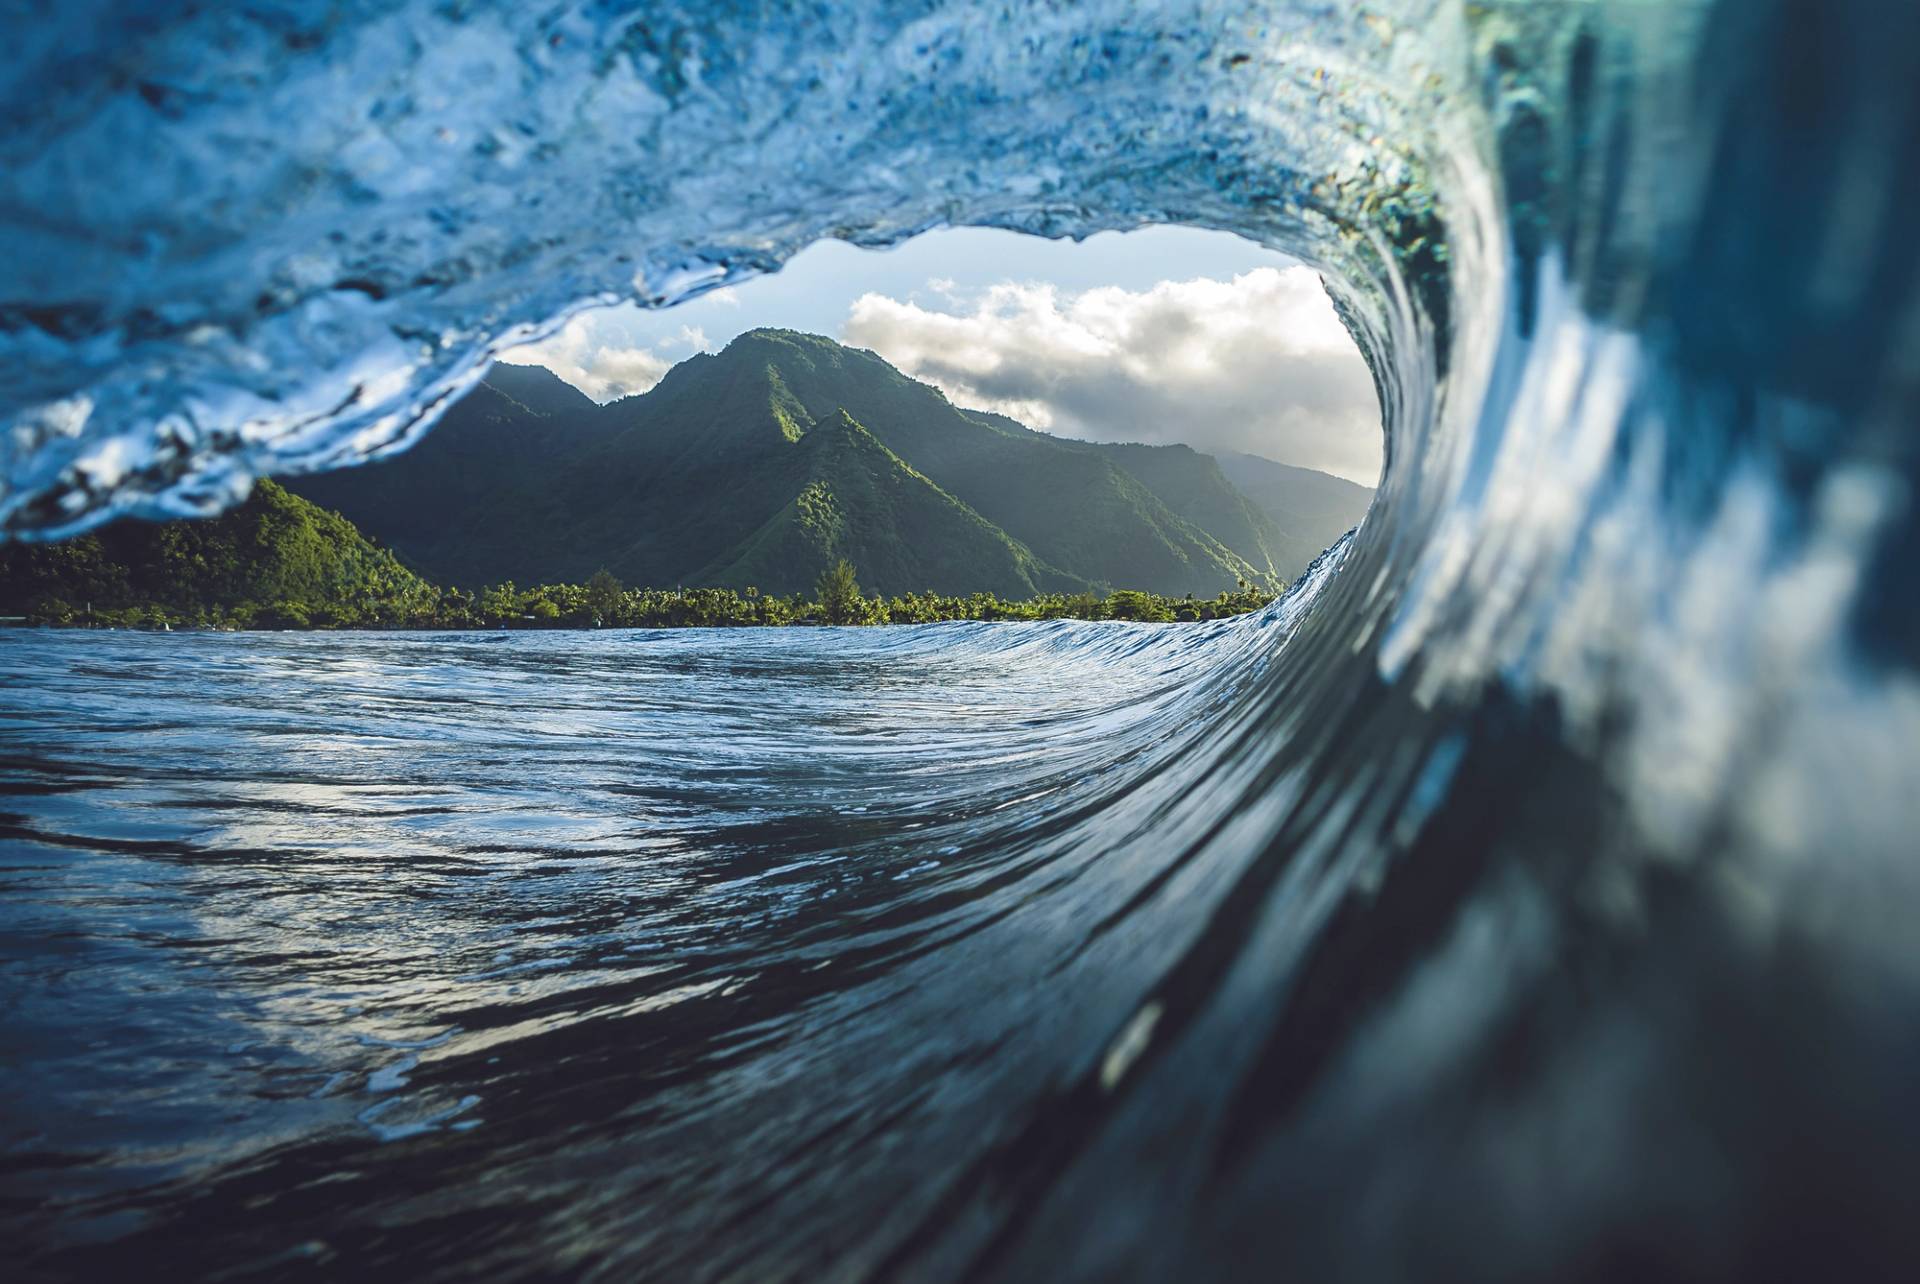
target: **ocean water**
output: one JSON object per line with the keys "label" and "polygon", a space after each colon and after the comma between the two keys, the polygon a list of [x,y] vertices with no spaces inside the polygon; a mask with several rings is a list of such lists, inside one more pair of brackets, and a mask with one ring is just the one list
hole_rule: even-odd
{"label": "ocean water", "polygon": [[29,1271],[58,1276],[161,1262],[195,1274],[660,1278],[1912,1278],[1920,1168],[1920,679],[1920,242],[1905,226],[1920,201],[1920,7],[1888,0],[1456,0],[838,4],[186,3],[15,4],[0,70],[0,526],[45,539],[115,514],[209,512],[262,472],[340,467],[407,445],[501,351],[615,297],[663,305],[766,271],[822,235],[882,246],[945,223],[1066,236],[1167,222],[1230,230],[1316,265],[1377,381],[1388,464],[1368,520],[1267,614],[1205,629],[978,629],[702,638],[1,638],[13,834],[1,917],[7,1242]]}
{"label": "ocean water", "polygon": [[[1010,1109],[1041,1105],[1063,1049],[1103,1038],[1179,942],[1153,913],[1112,920],[1112,910],[1167,877],[1162,845],[1203,821],[1190,800],[1246,715],[1238,696],[1297,613],[1186,628],[1072,622],[870,629],[392,634],[0,633],[0,773],[7,985],[4,1196],[10,1224],[47,1271],[105,1277],[163,1258],[174,1271],[413,1273],[438,1263],[463,1276],[593,1267],[612,1276],[760,1273],[838,1217],[910,1226],[938,1203],[921,1147],[979,1160]],[[795,1274],[873,1264],[882,1242],[826,1242],[787,1264]],[[1116,1082],[1143,1049],[1121,1039],[1098,1069]],[[389,1219],[411,1205],[398,1245]]]}

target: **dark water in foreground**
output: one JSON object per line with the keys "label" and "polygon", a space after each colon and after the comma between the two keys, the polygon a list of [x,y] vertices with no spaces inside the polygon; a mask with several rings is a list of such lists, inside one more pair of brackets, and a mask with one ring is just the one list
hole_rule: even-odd
{"label": "dark water in foreground", "polygon": [[[1010,1107],[1060,1090],[1090,1052],[1122,1071],[1133,1042],[1100,1052],[1130,1017],[1139,974],[1175,942],[1108,913],[1163,872],[1160,850],[1129,850],[1125,838],[1184,792],[1229,694],[1219,665],[1275,641],[1279,618],[1207,626],[965,625],[876,630],[353,635],[0,634],[5,1077],[0,1096],[7,1237],[36,1267],[66,1273],[169,1259],[174,1268],[478,1274],[596,1262],[610,1274],[724,1274],[836,1207],[874,1224],[911,1224],[943,1184],[997,1144]],[[787,1264],[802,1277],[853,1243],[851,1224]]]}
{"label": "dark water in foreground", "polygon": [[340,467],[406,444],[500,352],[616,297],[661,306],[772,270],[821,236],[886,246],[940,224],[1073,236],[1167,222],[1234,232],[1317,267],[1376,379],[1388,456],[1377,501],[1317,596],[1217,630],[1055,628],[681,638],[0,638],[12,824],[0,940],[1,1241],[28,1273],[723,1279],[1912,1279],[1920,1274],[1920,593],[1919,7],[1901,0],[1137,0],[788,4],[390,0],[321,5],[95,0],[31,10],[0,57],[0,531],[43,538],[119,513],[211,512],[258,474]]}

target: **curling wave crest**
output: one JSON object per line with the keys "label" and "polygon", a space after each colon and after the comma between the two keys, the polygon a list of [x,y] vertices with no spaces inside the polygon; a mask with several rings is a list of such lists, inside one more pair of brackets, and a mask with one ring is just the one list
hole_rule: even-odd
{"label": "curling wave crest", "polygon": [[[1920,206],[1920,119],[1910,88],[1920,9],[1865,0],[1680,2],[885,4],[117,4],[36,8],[0,62],[0,385],[7,531],[43,539],[119,514],[209,511],[261,472],[329,468],[403,447],[500,352],[596,301],[667,303],[775,266],[822,235],[885,245],[937,224],[997,225],[1056,237],[1169,221],[1234,231],[1317,265],[1375,375],[1388,431],[1388,470],[1369,520],[1262,618],[1187,634],[1179,688],[1152,709],[1151,750],[1114,756],[1082,806],[971,780],[982,834],[948,933],[915,938],[911,987],[854,974],[713,1012],[698,1070],[646,1041],[584,1061],[545,1011],[552,1076],[470,1045],[416,1134],[331,1141],[296,1110],[261,1121],[284,1164],[214,1148],[196,1174],[287,1236],[195,1223],[181,1202],[125,1243],[233,1251],[265,1274],[319,1233],[307,1184],[375,1164],[383,1181],[319,1249],[376,1273],[447,1274],[461,1242],[505,1273],[600,1267],[713,1277],[1208,1278],[1281,1269],[1310,1278],[1797,1274],[1908,1275],[1920,1254],[1904,1197],[1920,1178],[1920,1118],[1903,1100],[1919,1057],[1920,605],[1916,246],[1902,215]],[[894,643],[911,664],[1018,645],[1032,671],[1153,665],[1100,629],[911,631]],[[824,958],[921,915],[911,878],[809,924]],[[504,1135],[484,1083],[491,1054],[512,1092],[571,1092],[575,1113]],[[752,1095],[801,1087],[835,1103],[815,1130],[756,1132]],[[1068,748],[1066,727],[1007,732],[1006,780]],[[923,869],[933,837],[888,829],[885,861]],[[659,947],[677,967],[725,935],[707,920]],[[25,1222],[50,1244],[65,1213],[35,1205]],[[50,754],[29,720],[8,739]]]}

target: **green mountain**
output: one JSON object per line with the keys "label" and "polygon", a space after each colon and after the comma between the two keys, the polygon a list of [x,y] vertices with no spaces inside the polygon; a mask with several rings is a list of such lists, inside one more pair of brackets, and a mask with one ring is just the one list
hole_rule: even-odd
{"label": "green mountain", "polygon": [[538,366],[523,366],[501,363],[493,366],[482,386],[492,389],[535,414],[544,416],[589,414],[599,407],[588,396],[549,370]]}
{"label": "green mountain", "polygon": [[[506,496],[551,475],[560,443],[571,449],[589,447],[610,425],[594,402],[544,368],[500,365],[448,410],[437,429],[395,460],[345,471],[282,480],[288,488],[328,510],[351,509],[350,517],[413,565],[440,581],[476,586],[506,579],[557,579],[570,577],[529,575],[529,565],[519,562],[496,573],[494,559],[513,550],[504,530],[498,549],[464,543],[459,533],[471,527],[477,514],[495,511]],[[571,579],[585,579],[598,563]]]}
{"label": "green mountain", "polygon": [[1216,457],[1223,473],[1233,486],[1263,510],[1295,548],[1314,547],[1307,561],[1364,517],[1375,492],[1370,488],[1319,471],[1283,464],[1260,456],[1223,451]]}
{"label": "green mountain", "polygon": [[403,621],[433,606],[439,592],[400,563],[393,553],[370,542],[347,521],[263,478],[245,502],[212,520],[157,523],[127,519],[60,543],[0,545],[0,611],[61,621],[160,605],[179,618],[250,623],[380,623]]}
{"label": "green mountain", "polygon": [[964,410],[871,353],[792,331],[756,330],[677,365],[648,393],[599,408],[543,370],[504,366],[449,411],[436,431],[411,452],[365,468],[288,482],[299,493],[347,515],[437,581],[456,583],[580,581],[603,566],[631,584],[709,584],[784,593],[806,588],[836,558],[854,561],[864,587],[886,593],[988,591],[1007,596],[1119,586],[1207,596],[1245,580],[1286,580],[1345,529],[1292,531],[1236,490],[1211,458],[1183,447],[1116,446],[1060,440],[994,414]]}
{"label": "green mountain", "polygon": [[698,583],[732,586],[810,584],[820,568],[845,558],[874,585],[918,584],[941,594],[984,590],[1006,598],[1077,589],[1078,582],[1042,563],[1025,547],[905,463],[842,409],[833,420],[808,430],[797,443],[807,479],[795,496],[747,539],[689,578]]}

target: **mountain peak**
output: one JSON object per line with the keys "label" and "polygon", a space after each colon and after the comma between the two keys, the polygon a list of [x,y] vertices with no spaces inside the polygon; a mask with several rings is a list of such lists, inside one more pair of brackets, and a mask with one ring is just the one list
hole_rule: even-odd
{"label": "mountain peak", "polygon": [[603,565],[633,583],[745,582],[782,592],[808,586],[824,558],[850,556],[870,589],[982,589],[1020,595],[1042,585],[1070,588],[1112,585],[1205,595],[1243,579],[1289,579],[1358,518],[1364,503],[1322,515],[1290,491],[1278,524],[1223,476],[1211,456],[1185,449],[1108,445],[1051,437],[992,413],[966,411],[877,356],[817,334],[768,326],[743,332],[719,352],[689,356],[646,393],[600,408],[544,369],[498,365],[482,391],[452,409],[426,444],[391,463],[301,483],[302,492],[340,510],[442,581],[467,584],[581,579]]}
{"label": "mountain peak", "polygon": [[537,414],[548,415],[572,414],[592,410],[596,405],[591,398],[543,366],[496,363],[484,379],[485,384]]}
{"label": "mountain peak", "polygon": [[779,327],[757,327],[741,332],[725,346],[730,349],[737,344],[748,343],[782,342],[795,345],[834,349],[841,349],[846,347],[830,337],[809,332]]}
{"label": "mountain peak", "polygon": [[840,368],[868,368],[887,371],[893,378],[905,381],[909,378],[877,354],[867,349],[852,347],[827,336],[803,331],[774,327],[762,327],[741,332],[719,354],[722,358],[779,359],[794,360],[811,367]]}

